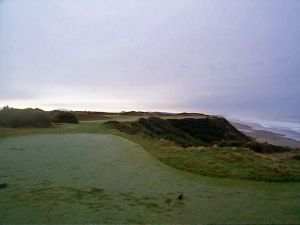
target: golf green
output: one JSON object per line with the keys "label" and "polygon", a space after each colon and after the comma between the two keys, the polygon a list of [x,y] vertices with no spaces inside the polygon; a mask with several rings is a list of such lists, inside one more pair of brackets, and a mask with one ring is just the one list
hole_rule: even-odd
{"label": "golf green", "polygon": [[[0,190],[0,224],[13,224],[70,223],[74,224],[91,223],[148,223],[186,223],[273,223],[300,223],[300,183],[274,183],[204,177],[172,168],[155,159],[139,145],[126,139],[108,134],[52,134],[48,135],[34,135],[0,138],[0,183],[7,182],[9,187]],[[183,193],[183,200],[178,200],[177,196]]]}

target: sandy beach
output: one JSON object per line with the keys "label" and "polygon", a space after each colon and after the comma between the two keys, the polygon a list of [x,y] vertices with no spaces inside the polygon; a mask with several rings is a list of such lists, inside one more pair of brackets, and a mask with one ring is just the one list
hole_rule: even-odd
{"label": "sandy beach", "polygon": [[294,148],[300,148],[300,141],[295,140],[284,136],[284,135],[269,131],[261,130],[257,130],[245,124],[243,124],[239,122],[230,122],[239,130],[247,135],[252,137],[256,139],[257,141],[262,142],[267,142],[275,145],[288,146]]}

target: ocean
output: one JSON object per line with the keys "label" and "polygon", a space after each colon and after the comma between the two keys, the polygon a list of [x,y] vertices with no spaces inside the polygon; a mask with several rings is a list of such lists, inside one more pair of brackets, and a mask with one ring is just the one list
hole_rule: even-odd
{"label": "ocean", "polygon": [[288,138],[294,139],[295,140],[300,141],[300,121],[290,120],[272,120],[256,118],[246,118],[238,117],[240,118],[234,117],[227,117],[228,119],[232,121],[241,123],[249,126],[254,130],[262,130],[269,131],[280,134]]}

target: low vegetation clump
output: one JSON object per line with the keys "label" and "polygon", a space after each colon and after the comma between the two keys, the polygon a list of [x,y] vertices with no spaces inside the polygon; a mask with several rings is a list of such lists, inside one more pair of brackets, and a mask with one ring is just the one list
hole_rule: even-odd
{"label": "low vegetation clump", "polygon": [[6,106],[0,112],[0,127],[11,128],[27,128],[34,127],[41,128],[50,127],[52,123],[78,123],[78,120],[75,114],[71,112],[55,111],[49,112],[38,109],[26,108],[28,109],[17,109]]}
{"label": "low vegetation clump", "polygon": [[228,146],[235,147],[241,147],[248,148],[257,152],[269,153],[289,151],[291,149],[287,147],[276,146],[266,143],[259,143],[239,131],[224,118],[208,116],[200,119],[189,118],[183,119],[163,119],[156,117],[151,117],[147,119],[142,118],[137,121],[131,122],[122,122],[112,121],[105,123],[108,127],[119,130],[128,134],[140,134],[146,137],[162,139],[174,142],[176,144],[182,147],[201,146],[217,146],[224,147]]}
{"label": "low vegetation clump", "polygon": [[53,112],[52,112],[50,117],[51,121],[51,122],[56,123],[78,123],[78,119],[76,115],[74,113],[65,111],[55,111]]}
{"label": "low vegetation clump", "polygon": [[300,154],[296,154],[292,156],[293,159],[298,160],[300,161]]}
{"label": "low vegetation clump", "polygon": [[17,128],[18,127],[49,127],[51,124],[48,114],[44,111],[39,109],[30,109],[32,108],[24,109],[15,109],[7,106],[0,110],[0,126],[5,127]]}
{"label": "low vegetation clump", "polygon": [[77,111],[75,112],[74,112],[76,116],[78,119],[78,120],[82,121],[86,121],[101,120],[106,120],[110,118],[110,117],[105,115],[108,113],[100,112],[83,111]]}

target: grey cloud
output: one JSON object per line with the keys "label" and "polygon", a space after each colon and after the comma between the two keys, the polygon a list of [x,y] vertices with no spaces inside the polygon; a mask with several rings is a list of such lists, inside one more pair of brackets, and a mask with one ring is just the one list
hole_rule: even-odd
{"label": "grey cloud", "polygon": [[300,15],[300,2],[291,0],[262,1],[258,0],[245,1],[233,0],[216,1],[180,0],[126,0],[122,1],[88,0],[58,0],[42,1],[30,0],[24,1],[10,0],[1,2],[0,14],[0,99],[17,104],[19,99],[21,105],[36,103],[51,108],[57,105],[62,108],[77,108],[99,110],[112,109],[120,111],[127,107],[137,111],[145,109],[183,111],[209,111],[216,114],[243,110],[247,113],[271,114],[275,112],[282,112],[288,115],[300,113],[295,100],[299,97],[300,69],[298,61],[300,57],[300,31],[299,27]]}

